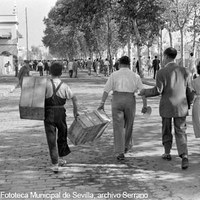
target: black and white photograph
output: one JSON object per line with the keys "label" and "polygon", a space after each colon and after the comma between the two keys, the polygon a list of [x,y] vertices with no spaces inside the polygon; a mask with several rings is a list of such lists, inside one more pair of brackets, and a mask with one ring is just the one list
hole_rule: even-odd
{"label": "black and white photograph", "polygon": [[0,200],[153,200],[200,200],[200,0],[0,0]]}

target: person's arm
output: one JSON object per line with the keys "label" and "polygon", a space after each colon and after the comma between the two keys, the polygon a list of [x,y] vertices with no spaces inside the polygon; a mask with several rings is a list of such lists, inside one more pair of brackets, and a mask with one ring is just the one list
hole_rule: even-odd
{"label": "person's arm", "polygon": [[106,100],[108,96],[108,93],[104,91],[103,93],[101,102],[98,108],[98,110],[104,110],[104,105]]}
{"label": "person's arm", "polygon": [[77,116],[79,116],[77,103],[77,99],[76,96],[74,96],[71,98],[73,105],[73,112],[75,120],[77,120]]}
{"label": "person's arm", "polygon": [[113,90],[113,72],[110,77],[108,79],[104,88],[104,91],[102,97],[101,102],[98,108],[98,110],[102,110],[100,109],[104,110],[104,105],[110,91]]}

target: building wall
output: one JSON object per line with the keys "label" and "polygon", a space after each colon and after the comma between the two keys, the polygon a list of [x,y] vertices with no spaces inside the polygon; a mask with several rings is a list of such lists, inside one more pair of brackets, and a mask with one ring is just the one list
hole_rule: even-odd
{"label": "building wall", "polygon": [[[13,63],[12,61],[13,59],[13,55],[18,56],[18,27],[17,16],[15,15],[0,15],[0,36],[4,37],[2,38],[0,38],[0,75],[5,74],[7,74],[4,67],[5,63],[7,63],[9,60],[12,66]],[[10,56],[1,55],[2,53],[2,52],[8,52],[12,55]],[[4,38],[5,35],[9,35],[10,33],[11,37],[9,38]],[[11,69],[12,69],[11,74],[13,70],[13,65]]]}

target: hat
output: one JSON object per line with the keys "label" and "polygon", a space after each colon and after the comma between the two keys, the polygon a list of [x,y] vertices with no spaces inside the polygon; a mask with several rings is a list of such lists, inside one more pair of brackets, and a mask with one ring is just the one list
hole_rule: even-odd
{"label": "hat", "polygon": [[55,62],[51,65],[50,70],[51,74],[54,76],[61,76],[62,75],[62,71],[63,67],[61,63]]}
{"label": "hat", "polygon": [[143,113],[143,116],[148,118],[149,117],[150,117],[152,110],[153,109],[149,106],[147,106],[146,109],[147,109],[145,113]]}

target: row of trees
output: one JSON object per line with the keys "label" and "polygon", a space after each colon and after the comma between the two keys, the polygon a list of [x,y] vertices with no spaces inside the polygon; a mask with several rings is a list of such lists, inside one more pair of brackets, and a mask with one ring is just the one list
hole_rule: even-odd
{"label": "row of trees", "polygon": [[[129,57],[131,54],[131,44],[134,43],[137,47],[137,52],[140,63],[141,52],[141,48],[146,45],[149,50],[153,44],[161,35],[161,30],[165,28],[169,31],[170,45],[173,46],[172,32],[176,31],[180,31],[181,39],[181,52],[182,64],[184,59],[184,31],[190,31],[193,35],[193,50],[194,52],[200,24],[200,14],[199,10],[200,0],[164,0],[166,1],[158,0],[58,0],[54,7],[50,11],[47,18],[43,19],[46,26],[44,33],[43,42],[46,47],[49,47],[50,52],[54,55],[65,58],[84,57],[91,57],[95,54],[101,57],[106,50],[107,56],[112,62],[112,58],[116,53],[119,48],[124,48],[128,43]],[[162,52],[162,41],[161,43],[160,52]],[[194,23],[189,24],[190,20]]]}

